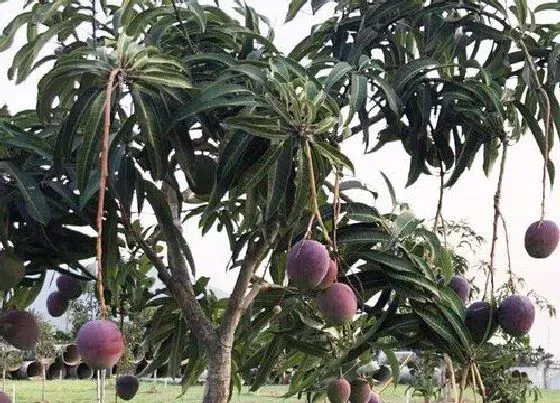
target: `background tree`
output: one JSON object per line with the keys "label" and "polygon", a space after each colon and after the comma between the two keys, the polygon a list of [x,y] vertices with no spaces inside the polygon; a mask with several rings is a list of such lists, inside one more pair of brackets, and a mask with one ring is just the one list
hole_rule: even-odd
{"label": "background tree", "polygon": [[[401,141],[410,158],[409,185],[422,174],[438,173],[444,186],[452,186],[480,152],[486,174],[502,150],[526,132],[532,133],[544,156],[542,220],[547,173],[554,180],[553,164],[547,158],[557,126],[558,106],[553,94],[557,79],[556,26],[538,24],[538,14],[549,5],[530,9],[522,1],[509,11],[493,0],[464,2],[395,0],[369,3],[339,0],[334,17],[319,25],[286,56],[277,52],[266,18],[239,3],[240,23],[214,5],[137,0],[121,3],[67,1],[47,3],[34,1],[5,28],[0,47],[9,47],[16,32],[26,25],[28,42],[17,51],[8,76],[21,83],[38,66],[55,61],[39,84],[37,109],[3,117],[0,129],[5,145],[0,166],[3,244],[27,262],[26,276],[4,305],[21,309],[29,304],[40,290],[47,268],[91,278],[81,261],[98,256],[97,290],[102,317],[119,302],[103,291],[120,274],[119,256],[140,252],[154,266],[165,290],[144,296],[155,309],[146,337],[156,348],[155,362],[175,369],[185,356],[190,359],[182,382],[187,388],[207,364],[209,387],[204,402],[226,402],[242,374],[259,367],[251,387],[256,390],[267,378],[279,355],[286,357],[285,367],[296,368],[288,393],[318,397],[324,392],[321,381],[340,374],[355,378],[358,364],[379,349],[387,352],[395,377],[399,370],[392,348],[435,349],[475,372],[478,347],[472,340],[464,322],[465,307],[446,284],[454,272],[452,252],[409,211],[379,212],[374,206],[353,201],[348,192],[364,186],[347,178],[353,164],[340,150],[341,142],[360,133],[367,151],[376,151],[389,141]],[[339,281],[351,286],[359,298],[360,316],[344,327],[328,327],[316,307],[314,292],[300,291],[285,280],[285,256],[295,241],[308,236],[323,242],[340,265]],[[232,257],[229,269],[240,270],[231,297],[219,300],[207,287],[207,279],[196,277],[195,263],[181,227],[186,220],[197,220],[203,234],[214,228],[227,231]],[[148,227],[135,218],[144,211],[154,212],[158,224]],[[493,261],[490,257],[487,299],[494,300]],[[291,1],[288,20],[307,2]],[[50,54],[43,45],[55,37],[60,46]],[[78,35],[78,28],[91,28],[91,36]],[[96,229],[100,243],[86,233]],[[314,10],[327,3],[312,1]],[[499,190],[495,221],[499,219]],[[204,187],[212,177],[212,190]]]}
{"label": "background tree", "polygon": [[6,371],[7,372],[11,371],[19,368],[23,363],[23,352],[15,349],[11,346],[4,342],[0,342],[0,364],[2,372],[2,390],[5,390]]}

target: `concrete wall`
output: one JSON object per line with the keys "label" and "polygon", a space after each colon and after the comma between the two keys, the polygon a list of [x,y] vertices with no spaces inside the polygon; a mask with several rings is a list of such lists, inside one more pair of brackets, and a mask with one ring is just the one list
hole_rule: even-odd
{"label": "concrete wall", "polygon": [[522,372],[526,372],[529,378],[533,384],[539,388],[543,389],[560,390],[560,369],[556,368],[551,368],[545,369],[544,365],[540,365],[532,367],[517,367],[511,369],[516,369]]}

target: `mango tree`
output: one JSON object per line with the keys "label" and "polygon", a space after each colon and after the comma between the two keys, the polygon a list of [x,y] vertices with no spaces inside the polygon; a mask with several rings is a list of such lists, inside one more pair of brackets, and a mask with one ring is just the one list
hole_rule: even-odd
{"label": "mango tree", "polygon": [[[41,66],[50,66],[39,82],[36,109],[1,117],[1,238],[6,255],[25,262],[25,277],[7,291],[3,309],[23,309],[34,300],[49,269],[86,280],[94,277],[84,266],[84,260],[97,257],[96,277],[101,318],[107,318],[114,300],[104,288],[116,283],[123,258],[140,252],[153,266],[166,289],[150,295],[155,312],[145,337],[156,349],[150,372],[165,363],[174,375],[186,358],[183,387],[193,384],[207,365],[209,373],[204,402],[227,402],[233,390],[257,368],[251,388],[262,386],[271,372],[295,368],[288,394],[306,394],[309,400],[326,394],[325,381],[340,376],[352,380],[352,401],[370,397],[370,385],[358,376],[358,366],[376,350],[386,351],[396,383],[400,368],[392,349],[407,348],[436,352],[464,367],[461,392],[469,374],[484,394],[477,364],[477,350],[492,334],[495,309],[493,274],[502,178],[508,145],[529,131],[543,153],[543,203],[536,231],[544,228],[546,177],[554,179],[554,166],[547,156],[559,123],[558,104],[553,94],[557,80],[558,46],[553,43],[558,27],[539,23],[539,13],[555,6],[545,5],[530,9],[520,1],[508,11],[497,1],[337,1],[335,13],[285,55],[277,50],[267,19],[240,2],[235,9],[243,24],[216,5],[189,2],[134,0],[124,2],[61,0],[48,2],[31,0],[3,31],[0,48],[9,48],[17,31],[26,26],[27,42],[16,53],[7,76],[20,83]],[[500,179],[495,199],[494,234],[483,313],[470,328],[465,305],[450,285],[458,258],[439,240],[443,189],[453,185],[481,152],[485,174],[501,154]],[[361,134],[367,152],[379,151],[387,142],[400,141],[410,157],[409,186],[423,174],[440,174],[442,187],[433,231],[407,211],[378,212],[374,204],[353,201],[350,190],[374,193],[352,178],[353,162],[340,150],[348,138]],[[208,279],[196,276],[196,265],[182,227],[187,220],[198,221],[203,235],[214,228],[227,233],[231,258],[228,270],[239,271],[231,296],[220,300],[207,287]],[[307,1],[291,1],[286,20],[292,19]],[[144,212],[154,213],[157,224],[148,227],[137,218]],[[515,336],[528,331],[511,327],[507,315],[499,323]],[[53,39],[59,44],[53,52],[44,46]],[[328,2],[311,1],[314,12]],[[346,395],[346,383],[332,389]]]}

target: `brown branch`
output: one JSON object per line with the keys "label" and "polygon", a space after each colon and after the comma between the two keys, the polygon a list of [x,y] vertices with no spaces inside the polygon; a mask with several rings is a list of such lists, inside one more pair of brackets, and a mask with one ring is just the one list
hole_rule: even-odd
{"label": "brown branch", "polygon": [[459,402],[463,402],[463,396],[466,385],[466,382],[469,374],[470,368],[470,366],[463,368],[463,372],[461,381],[459,397]]}
{"label": "brown branch", "polygon": [[473,397],[474,403],[476,403],[476,393],[477,383],[476,379],[474,362],[472,363],[471,364],[471,379],[473,391]]}
{"label": "brown branch", "polygon": [[[489,267],[489,274],[491,295],[493,295],[494,289],[494,263],[496,247],[498,236],[498,220],[500,216],[500,209],[501,193],[507,155],[508,141],[505,135],[502,141],[503,145],[503,149],[497,186],[494,196],[494,208],[493,227]],[[488,285],[488,280],[485,286],[484,297],[486,297]]]}
{"label": "brown branch", "polygon": [[327,230],[323,222],[320,211],[318,206],[316,189],[315,186],[315,176],[313,167],[313,163],[310,146],[308,140],[303,140],[303,145],[305,152],[309,174],[309,183],[311,194],[311,200],[315,216],[319,223],[323,233],[325,239],[332,247],[333,244],[330,238]]}
{"label": "brown branch", "polygon": [[189,328],[204,347],[209,350],[217,347],[217,335],[209,319],[205,316],[199,303],[195,296],[191,282],[185,279],[186,275],[188,280],[188,270],[184,264],[183,256],[168,242],[168,248],[172,248],[173,252],[172,258],[178,266],[171,265],[171,275],[166,265],[144,238],[133,229],[130,223],[130,219],[121,208],[121,213],[123,217],[122,222],[126,229],[132,236],[154,266],[157,272],[159,277],[166,287],[170,290],[181,310]]}
{"label": "brown branch", "polygon": [[261,291],[267,290],[269,287],[269,283],[265,282],[254,283],[249,292],[246,296],[244,302],[242,306],[242,312],[245,312],[251,304]]}
{"label": "brown branch", "polygon": [[443,163],[440,159],[440,178],[439,197],[437,205],[433,228],[433,232],[437,235],[437,226],[439,219],[441,219],[442,225],[444,242],[444,246],[447,247],[447,235],[445,226],[445,222],[442,214],[443,202],[444,190],[445,186],[444,177],[445,172],[444,170]]}
{"label": "brown branch", "polygon": [[333,244],[334,252],[337,253],[337,227],[340,214],[341,210],[340,195],[340,178],[342,174],[341,169],[337,166],[335,174],[335,180],[333,196]]}
{"label": "brown branch", "polygon": [[513,293],[516,293],[516,289],[515,284],[513,279],[514,277],[512,267],[511,252],[510,248],[509,235],[508,231],[507,224],[502,214],[500,212],[500,218],[502,222],[506,243],[506,247],[508,263],[508,273],[510,286]]}
{"label": "brown branch", "polygon": [[451,373],[451,378],[452,386],[454,394],[454,402],[456,403],[460,403],[459,400],[456,383],[456,377],[454,369],[452,360],[448,354],[444,354],[444,358],[446,366],[448,367]]}
{"label": "brown branch", "polygon": [[524,41],[521,38],[518,43],[524,53],[527,64],[533,78],[537,92],[540,92],[542,96],[545,122],[544,123],[544,159],[542,175],[542,189],[541,210],[540,221],[543,222],[545,215],[546,189],[547,168],[549,159],[549,140],[550,118],[551,111],[550,104],[550,100],[546,91],[542,86],[539,80],[537,71]]}
{"label": "brown branch", "polygon": [[380,396],[393,382],[393,377],[390,377],[388,381],[387,381],[383,387],[378,393]]}
{"label": "brown branch", "polygon": [[486,400],[486,390],[478,367],[476,363],[474,361],[473,364],[473,370],[476,376],[481,393],[482,398],[484,403]]}
{"label": "brown branch", "polygon": [[[218,336],[223,346],[229,347],[233,344],[234,334],[240,319],[244,312],[246,303],[244,301],[249,298],[246,294],[255,271],[264,258],[269,246],[275,239],[279,229],[278,223],[266,234],[261,234],[259,240],[249,243],[243,264],[241,265],[240,272],[233,290],[230,296],[226,310],[224,314],[222,322],[218,328]],[[250,293],[250,298],[254,299],[260,290],[254,288]]]}
{"label": "brown branch", "polygon": [[549,146],[548,144],[549,140],[550,118],[550,101],[548,95],[539,83],[541,93],[543,94],[543,98],[545,106],[545,128],[544,132],[545,142],[545,153],[543,166],[542,179],[542,191],[541,210],[540,221],[543,222],[545,215],[546,188],[547,169],[549,158]]}
{"label": "brown branch", "polygon": [[106,97],[104,105],[104,129],[101,143],[100,164],[99,190],[97,212],[97,238],[96,242],[97,278],[97,288],[100,304],[100,317],[106,320],[108,313],[104,294],[102,274],[102,231],[106,189],[108,174],[108,156],[109,140],[111,121],[111,102],[114,83],[121,70],[116,68],[110,72],[106,85]]}
{"label": "brown branch", "polygon": [[311,236],[313,224],[315,220],[315,213],[313,212],[308,223],[308,224],[304,237],[305,240],[308,240]]}
{"label": "brown branch", "polygon": [[[395,377],[391,376],[384,386],[378,393],[380,396],[393,382]],[[402,363],[400,364],[399,369],[402,370],[408,363],[412,358],[413,357],[413,353],[410,353]]]}

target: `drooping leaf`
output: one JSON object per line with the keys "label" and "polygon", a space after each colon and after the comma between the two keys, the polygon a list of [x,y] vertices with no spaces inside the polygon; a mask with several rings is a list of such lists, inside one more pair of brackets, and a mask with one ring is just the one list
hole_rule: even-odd
{"label": "drooping leaf", "polygon": [[292,171],[294,145],[295,141],[293,137],[290,137],[283,142],[282,150],[272,169],[269,173],[269,187],[270,191],[267,200],[266,214],[269,219],[277,211],[280,206],[281,201],[284,197]]}
{"label": "drooping leaf", "polygon": [[291,0],[285,20],[285,22],[288,22],[292,20],[300,10],[307,2],[307,0]]}
{"label": "drooping leaf", "polygon": [[0,170],[11,177],[16,183],[19,189],[27,207],[27,211],[34,220],[46,225],[51,220],[51,211],[41,191],[38,183],[33,178],[9,161],[0,161]]}

